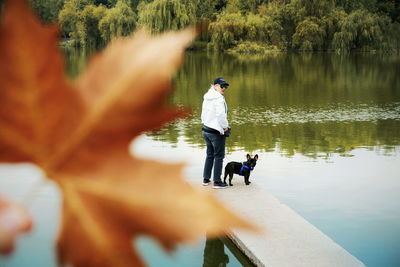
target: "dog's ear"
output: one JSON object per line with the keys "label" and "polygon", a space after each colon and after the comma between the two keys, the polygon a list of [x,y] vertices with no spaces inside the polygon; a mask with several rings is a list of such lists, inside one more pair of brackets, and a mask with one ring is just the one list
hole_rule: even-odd
{"label": "dog's ear", "polygon": [[251,157],[248,153],[246,156],[247,160],[250,160],[251,158]]}
{"label": "dog's ear", "polygon": [[257,153],[254,157],[254,158],[257,162],[258,158],[258,154]]}

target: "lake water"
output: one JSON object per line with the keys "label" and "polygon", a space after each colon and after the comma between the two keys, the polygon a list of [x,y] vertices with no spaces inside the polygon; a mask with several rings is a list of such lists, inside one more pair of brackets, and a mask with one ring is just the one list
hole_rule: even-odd
{"label": "lake water", "polygon": [[[204,143],[201,136],[201,123],[199,119],[202,97],[215,77],[222,76],[231,84],[225,95],[229,108],[228,116],[233,131],[227,142],[227,153],[225,161],[244,161],[246,153],[259,154],[259,160],[250,180],[281,200],[368,266],[400,266],[400,64],[400,57],[365,54],[341,56],[333,54],[273,54],[265,56],[237,56],[188,52],[183,66],[174,79],[175,89],[169,100],[176,105],[190,107],[192,111],[192,116],[172,124],[159,131],[142,135],[132,143],[132,151],[139,156],[167,161],[183,161],[187,163],[185,171],[187,179],[200,185],[205,151]],[[53,242],[57,231],[59,216],[59,196],[56,187],[49,182],[39,188],[29,208],[35,217],[36,227],[32,234],[21,238],[15,255],[8,259],[0,258],[0,266],[52,266],[55,261]],[[150,239],[140,239],[139,246],[150,266],[202,266],[209,254],[204,237],[197,245],[179,248],[172,258],[168,257]],[[26,197],[41,177],[41,171],[30,165],[0,165],[0,193],[9,192],[18,200]],[[80,52],[68,51],[68,71],[73,78],[85,67],[87,56]],[[227,255],[229,262],[226,266],[242,266],[239,257],[219,241],[210,247],[218,247],[223,259]],[[243,183],[242,179],[235,176],[232,183]],[[213,257],[218,262],[222,257]]]}
{"label": "lake water", "polygon": [[[5,195],[16,201],[23,201],[34,219],[34,227],[31,232],[20,237],[17,241],[15,250],[13,254],[9,256],[0,256],[0,267],[24,267],[41,266],[46,267],[57,266],[57,259],[54,246],[58,230],[60,219],[61,200],[59,192],[56,186],[52,183],[47,181],[43,183],[43,175],[41,171],[33,165],[27,164],[10,165],[8,164],[0,164],[0,195]],[[180,245],[175,252],[168,254],[153,240],[145,237],[139,237],[135,242],[145,262],[150,266],[158,266],[175,267],[182,266],[195,267],[199,266],[210,267],[218,266],[221,263],[236,267],[244,266],[249,267],[253,266],[233,244],[228,239],[220,239],[206,240],[206,235],[196,243],[186,246]]]}
{"label": "lake water", "polygon": [[[369,54],[358,54],[342,56],[334,54],[275,54],[262,57],[252,56],[210,55],[199,53],[188,53],[185,64],[174,80],[176,89],[170,102],[191,108],[193,116],[138,139],[132,146],[135,151],[147,157],[188,162],[187,173],[188,178],[200,184],[205,153],[204,142],[201,136],[201,123],[199,118],[201,110],[202,96],[216,76],[223,76],[231,85],[225,95],[229,108],[229,120],[232,127],[232,134],[227,141],[227,155],[224,161],[244,161],[247,153],[258,154],[260,159],[252,175],[251,180],[292,208],[368,266],[400,266],[400,57]],[[244,182],[236,176],[233,181],[237,183]]]}

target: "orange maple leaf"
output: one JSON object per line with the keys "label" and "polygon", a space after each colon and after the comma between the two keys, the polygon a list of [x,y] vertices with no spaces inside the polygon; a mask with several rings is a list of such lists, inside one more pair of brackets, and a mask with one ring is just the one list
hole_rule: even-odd
{"label": "orange maple leaf", "polygon": [[133,138],[143,132],[158,127],[186,113],[168,106],[165,99],[171,89],[170,78],[182,61],[184,49],[194,36],[194,29],[153,37],[143,32],[136,33],[133,37],[117,40],[90,61],[86,71],[73,83],[65,78],[63,58],[57,47],[57,30],[55,26],[43,26],[31,12],[25,0],[7,1],[0,28],[0,161],[13,162],[31,162],[41,167],[48,177],[58,184],[63,195],[62,224],[58,239],[59,259],[61,263],[71,263],[76,266],[143,266],[131,240],[141,234],[153,236],[167,249],[172,249],[177,243],[194,240],[206,232],[213,236],[220,235],[227,229],[234,227],[254,229],[252,225],[241,219],[223,207],[212,197],[198,191],[186,183],[182,177],[183,164],[169,164],[138,159],[130,154],[128,148]]}

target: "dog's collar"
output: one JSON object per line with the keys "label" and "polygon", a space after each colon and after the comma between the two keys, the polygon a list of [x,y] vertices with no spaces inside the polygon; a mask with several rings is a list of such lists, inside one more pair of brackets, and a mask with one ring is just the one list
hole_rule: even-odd
{"label": "dog's collar", "polygon": [[255,168],[252,168],[244,164],[243,163],[239,173],[240,176],[243,176],[243,173],[244,169],[247,169],[251,171]]}

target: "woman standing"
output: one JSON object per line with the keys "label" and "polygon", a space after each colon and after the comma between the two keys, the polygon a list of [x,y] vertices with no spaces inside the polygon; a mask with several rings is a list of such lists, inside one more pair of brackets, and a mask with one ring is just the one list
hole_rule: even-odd
{"label": "woman standing", "polygon": [[227,105],[224,96],[223,96],[229,85],[223,78],[220,77],[215,79],[208,92],[204,95],[203,100],[201,117],[203,125],[202,134],[207,146],[207,154],[204,167],[203,176],[203,185],[210,185],[211,172],[214,166],[213,179],[213,188],[218,189],[227,188],[227,184],[222,182],[221,177],[224,155],[225,157],[225,148],[226,136],[229,131],[229,126],[227,118]]}

